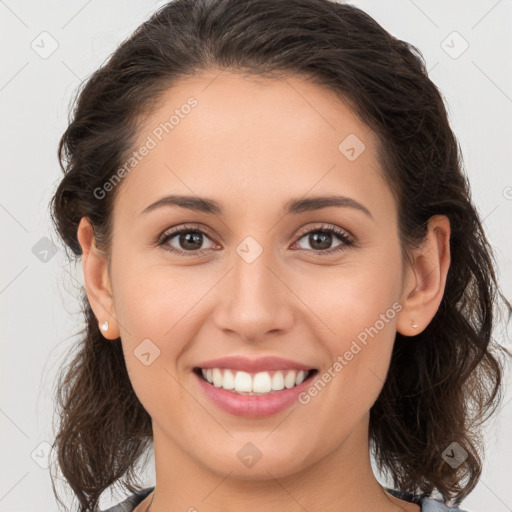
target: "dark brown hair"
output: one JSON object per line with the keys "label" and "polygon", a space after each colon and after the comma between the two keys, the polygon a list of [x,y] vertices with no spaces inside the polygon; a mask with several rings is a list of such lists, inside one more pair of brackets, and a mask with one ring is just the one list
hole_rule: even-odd
{"label": "dark brown hair", "polygon": [[[430,324],[413,339],[397,334],[387,379],[370,413],[370,439],[378,469],[392,479],[395,489],[432,495],[433,491],[458,504],[480,480],[482,448],[480,424],[494,412],[502,397],[503,361],[497,356],[510,353],[493,339],[498,299],[502,298],[509,319],[512,308],[500,291],[494,269],[496,262],[471,198],[468,181],[463,172],[460,149],[450,127],[441,94],[429,78],[420,52],[413,46],[392,36],[368,15],[353,6],[322,0],[176,0],[162,7],[133,33],[79,89],[69,125],[59,143],[59,156],[64,175],[51,202],[52,219],[72,258],[81,257],[76,228],[84,215],[92,221],[97,244],[108,253],[113,204],[117,189],[100,199],[94,194],[122,165],[136,141],[141,119],[154,109],[163,93],[183,78],[211,69],[236,71],[250,76],[281,77],[290,73],[331,89],[379,136],[381,167],[398,204],[400,240],[405,255],[422,241],[428,219],[437,213],[449,217],[451,262],[442,303]],[[82,300],[86,326],[72,361],[62,369],[57,386],[59,427],[54,444],[60,469],[79,502],[80,511],[96,511],[102,492],[120,482],[131,493],[139,488],[134,481],[134,466],[152,444],[151,419],[135,395],[126,369],[120,340],[105,342],[83,289]],[[440,455],[454,440],[469,453],[466,461],[454,470]]]}

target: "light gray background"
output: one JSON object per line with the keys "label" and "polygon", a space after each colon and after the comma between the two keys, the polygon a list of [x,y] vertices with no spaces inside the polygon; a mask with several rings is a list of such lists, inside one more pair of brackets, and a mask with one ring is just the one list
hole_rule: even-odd
{"label": "light gray background", "polygon": [[[0,0],[1,73],[0,78],[2,186],[0,190],[1,252],[0,296],[1,306],[1,380],[0,415],[1,435],[0,512],[57,510],[45,461],[52,438],[53,391],[55,372],[72,345],[82,321],[76,295],[82,279],[81,267],[68,264],[61,249],[52,257],[50,242],[43,237],[57,241],[50,228],[47,204],[61,175],[56,156],[57,141],[66,127],[69,101],[77,85],[101,64],[123,39],[164,2],[80,1],[19,2]],[[512,294],[512,239],[510,229],[512,214],[512,4],[511,0],[436,1],[405,0],[383,1],[354,1],[393,34],[416,45],[424,53],[433,81],[440,87],[448,104],[451,123],[462,147],[474,197],[497,256],[501,283],[510,301]],[[512,395],[509,388],[500,412],[488,426],[486,463],[480,483],[462,505],[472,512],[503,512],[512,510],[510,476],[512,472]],[[124,498],[116,493],[111,500],[105,495],[100,505],[104,508]],[[144,477],[145,486],[153,484],[153,458]],[[59,44],[53,54],[47,56],[53,45]]]}

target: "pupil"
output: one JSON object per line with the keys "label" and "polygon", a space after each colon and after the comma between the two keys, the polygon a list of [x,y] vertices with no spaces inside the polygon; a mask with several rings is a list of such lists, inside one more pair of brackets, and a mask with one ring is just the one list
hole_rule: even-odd
{"label": "pupil", "polygon": [[[332,235],[329,233],[318,233],[310,235],[310,243],[313,248],[317,242],[318,239],[320,239],[320,246],[317,245],[317,248],[322,250],[323,249],[329,249],[331,241]],[[315,241],[311,243],[311,240]]]}
{"label": "pupil", "polygon": [[193,250],[200,248],[201,244],[201,233],[195,232],[189,232],[187,233],[182,233],[180,236],[180,243],[182,247],[187,248]]}
{"label": "pupil", "polygon": [[[202,234],[198,232],[188,232],[180,234],[180,243],[182,247],[187,248],[191,250],[196,250],[201,247],[202,239],[201,241]],[[330,233],[316,233],[309,236],[311,246],[321,250],[328,249],[330,248],[332,236]]]}

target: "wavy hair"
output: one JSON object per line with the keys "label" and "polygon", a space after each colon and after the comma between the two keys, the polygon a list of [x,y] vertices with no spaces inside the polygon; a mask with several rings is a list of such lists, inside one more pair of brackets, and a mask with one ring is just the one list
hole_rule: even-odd
{"label": "wavy hair", "polygon": [[[134,147],[142,118],[152,112],[165,91],[181,80],[205,70],[218,69],[278,79],[290,73],[331,89],[378,135],[380,164],[398,205],[400,242],[405,256],[424,239],[429,217],[439,214],[449,217],[451,262],[441,305],[426,329],[412,339],[397,333],[386,383],[370,411],[370,440],[378,469],[393,481],[394,487],[403,491],[440,494],[457,505],[476,486],[481,473],[483,449],[480,425],[495,411],[502,398],[503,355],[512,355],[492,337],[501,297],[509,320],[512,308],[498,287],[494,255],[471,197],[458,143],[450,127],[443,97],[428,75],[423,57],[415,47],[391,35],[368,15],[356,7],[329,0],[175,0],[163,6],[138,28],[77,90],[68,126],[59,142],[58,157],[64,174],[50,202],[52,220],[70,258],[78,260],[82,254],[76,231],[81,217],[88,216],[93,226],[97,245],[108,253],[111,237],[112,207],[117,190],[100,199],[93,193],[115,174]],[[54,444],[59,468],[78,501],[80,512],[97,510],[101,494],[115,483],[132,492],[139,489],[134,472],[135,465],[152,443],[151,418],[136,397],[126,369],[120,338],[106,344],[83,289],[82,300],[85,324],[73,358],[62,370],[57,383],[58,429]],[[469,454],[464,463],[454,470],[442,457],[442,452],[455,441]]]}

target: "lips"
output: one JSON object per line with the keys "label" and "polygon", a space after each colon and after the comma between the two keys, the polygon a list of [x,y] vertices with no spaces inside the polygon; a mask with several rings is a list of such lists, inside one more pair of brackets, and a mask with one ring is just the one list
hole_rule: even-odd
{"label": "lips", "polygon": [[235,393],[242,394],[258,395],[289,389],[300,384],[316,372],[314,370],[309,372],[302,370],[289,370],[265,371],[252,374],[242,371],[216,368],[212,369],[193,370],[205,380],[216,387],[221,387],[226,390],[230,390]]}
{"label": "lips", "polygon": [[[232,415],[249,419],[263,418],[282,412],[290,406],[299,404],[298,396],[302,393],[311,385],[318,374],[317,370],[311,371],[307,377],[300,384],[279,390],[262,393],[258,393],[250,392],[240,393],[233,389],[229,390],[216,386],[208,381],[195,370],[192,373],[197,384],[207,398],[216,406],[224,412]],[[290,373],[296,373],[292,369]]]}
{"label": "lips", "polygon": [[253,359],[243,356],[229,356],[201,362],[194,367],[192,372],[200,388],[209,399],[224,412],[241,417],[252,418],[260,418],[273,415],[283,411],[298,401],[298,395],[308,387],[318,374],[318,369],[310,365],[289,359],[273,356],[266,356]]}

